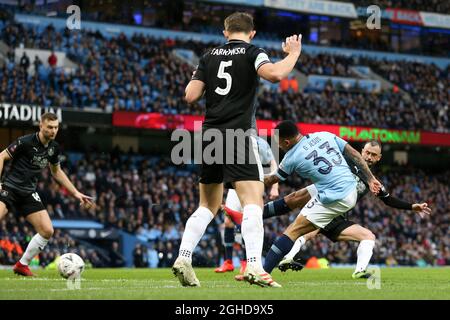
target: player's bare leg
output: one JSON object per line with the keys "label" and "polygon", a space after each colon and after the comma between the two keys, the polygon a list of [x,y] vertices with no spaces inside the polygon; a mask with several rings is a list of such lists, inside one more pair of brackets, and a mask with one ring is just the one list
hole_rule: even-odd
{"label": "player's bare leg", "polygon": [[223,184],[205,184],[199,183],[200,199],[200,203],[199,207],[189,218],[186,224],[181,243],[178,257],[173,266],[172,271],[176,275],[183,286],[200,286],[200,283],[196,276],[192,266],[192,253],[203,235],[207,227],[219,209],[222,202],[223,192]]}
{"label": "player's bare leg", "polygon": [[51,220],[46,210],[42,210],[37,212],[29,214],[26,218],[29,223],[33,225],[34,228],[37,233],[34,236],[29,243],[24,253],[19,261],[14,265],[13,271],[17,274],[25,276],[34,276],[28,266],[32,259],[42,251],[47,244],[54,232]]}
{"label": "player's bare leg", "polygon": [[357,250],[357,262],[355,270],[352,276],[353,279],[362,278],[367,278],[371,276],[371,274],[367,272],[367,267],[369,263],[373,253],[373,249],[375,245],[375,241],[376,237],[370,230],[359,225],[355,224],[343,230],[339,236],[337,241],[359,241],[360,243]]}
{"label": "player's bare leg", "polygon": [[247,263],[244,279],[249,283],[258,285],[264,287],[281,287],[278,283],[274,282],[269,274],[264,271],[261,259],[264,237],[264,232],[262,215],[264,184],[259,181],[238,181],[233,184],[239,197],[243,210],[243,218],[241,226],[241,232],[246,249]]}

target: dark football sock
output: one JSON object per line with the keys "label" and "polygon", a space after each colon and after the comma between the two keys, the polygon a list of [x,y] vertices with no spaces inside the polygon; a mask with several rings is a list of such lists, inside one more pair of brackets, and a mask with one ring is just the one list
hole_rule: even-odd
{"label": "dark football sock", "polygon": [[264,270],[269,273],[275,268],[284,257],[290,251],[294,244],[294,243],[290,238],[285,235],[283,235],[274,242],[266,257],[264,266]]}
{"label": "dark football sock", "polygon": [[225,226],[224,235],[225,253],[224,260],[232,259],[234,239],[234,227],[230,228]]}

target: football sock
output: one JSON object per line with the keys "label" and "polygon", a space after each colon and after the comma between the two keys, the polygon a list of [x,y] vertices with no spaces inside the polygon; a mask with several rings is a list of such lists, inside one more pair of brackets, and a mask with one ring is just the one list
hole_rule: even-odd
{"label": "football sock", "polygon": [[224,260],[231,259],[232,259],[233,249],[234,239],[235,241],[234,234],[234,227],[225,227],[224,234],[224,239],[225,253]]}
{"label": "football sock", "polygon": [[272,271],[289,251],[290,251],[294,244],[294,243],[287,235],[283,235],[274,242],[269,251],[266,257],[264,266],[264,270],[269,273],[273,272]]}
{"label": "football sock", "polygon": [[28,245],[23,255],[19,261],[20,263],[24,265],[28,265],[34,257],[40,253],[44,248],[47,244],[49,240],[44,238],[38,232],[31,240]]}
{"label": "football sock", "polygon": [[262,210],[259,206],[254,204],[250,204],[245,206],[243,210],[243,220],[241,226],[241,231],[246,250],[247,261],[249,265],[254,267],[257,269],[262,269],[262,265],[261,258],[263,246],[264,236],[264,232],[262,216]]}
{"label": "football sock", "polygon": [[273,201],[271,201],[264,205],[263,218],[264,219],[270,218],[276,216],[280,216],[289,213],[291,210],[286,203],[284,199],[284,198]]}
{"label": "football sock", "polygon": [[199,207],[189,218],[186,224],[181,243],[179,253],[179,257],[184,257],[191,261],[192,261],[192,253],[194,249],[197,245],[204,233],[208,225],[214,217],[213,213],[209,209],[205,207]]}
{"label": "football sock", "polygon": [[357,251],[357,262],[355,272],[359,272],[364,271],[366,270],[371,258],[373,253],[373,249],[375,245],[375,241],[373,240],[362,240],[359,245]]}
{"label": "football sock", "polygon": [[242,251],[242,255],[241,260],[247,260],[246,251],[245,244],[243,244],[241,245]]}
{"label": "football sock", "polygon": [[293,246],[291,250],[290,250],[288,254],[286,254],[285,258],[292,259],[293,259],[295,255],[299,252],[301,248],[305,243],[305,238],[302,236],[295,241]]}

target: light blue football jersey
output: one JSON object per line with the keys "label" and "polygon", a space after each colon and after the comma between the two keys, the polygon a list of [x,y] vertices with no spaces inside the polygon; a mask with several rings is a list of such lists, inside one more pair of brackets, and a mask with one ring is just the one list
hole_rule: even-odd
{"label": "light blue football jersey", "polygon": [[318,191],[318,196],[320,201],[325,204],[345,198],[352,190],[356,188],[356,181],[343,155],[343,151],[347,142],[333,134],[326,132],[317,132],[305,136],[285,154],[277,172],[277,176],[283,181],[294,172],[303,177],[311,180],[315,185]]}

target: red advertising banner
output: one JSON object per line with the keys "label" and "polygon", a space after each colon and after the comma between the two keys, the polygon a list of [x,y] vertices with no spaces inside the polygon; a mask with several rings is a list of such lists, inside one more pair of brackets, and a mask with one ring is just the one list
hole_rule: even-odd
{"label": "red advertising banner", "polygon": [[419,11],[400,9],[392,8],[388,8],[385,10],[387,15],[389,16],[391,20],[397,23],[415,25],[423,25],[423,22]]}
{"label": "red advertising banner", "polygon": [[[418,131],[352,126],[315,124],[307,123],[297,123],[302,134],[306,134],[321,131],[327,131],[335,134],[348,141],[359,141],[378,140],[384,143],[396,143],[425,145],[446,146],[450,147],[450,134]],[[167,115],[156,113],[144,113],[122,112],[113,112],[113,125],[120,127],[127,127],[160,130],[167,130],[184,129],[190,131],[196,131],[201,129],[201,125],[203,120],[203,116],[183,115]],[[258,130],[260,135],[272,135],[272,131],[276,126],[278,122],[270,120],[258,120],[257,123]]]}

